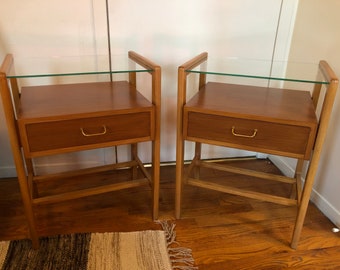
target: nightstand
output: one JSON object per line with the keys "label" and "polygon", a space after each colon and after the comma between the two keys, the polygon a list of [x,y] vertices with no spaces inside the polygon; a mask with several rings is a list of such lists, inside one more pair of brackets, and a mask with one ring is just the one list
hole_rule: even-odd
{"label": "nightstand", "polygon": [[[280,62],[281,68],[270,62],[240,59],[219,60],[209,62],[207,53],[202,53],[179,67],[178,72],[178,101],[176,177],[176,217],[180,219],[181,213],[182,188],[185,184],[274,203],[298,207],[298,213],[291,243],[292,249],[297,247],[313,184],[338,84],[338,79],[327,63],[322,60],[308,75],[297,73],[290,75],[286,72],[290,67],[289,63]],[[298,159],[294,177],[290,177],[237,168],[224,164],[208,161],[202,159],[202,144],[214,145],[252,151]],[[225,171],[263,179],[291,184],[294,192],[289,197],[285,197],[242,189],[228,185],[214,183],[208,179],[201,179],[199,171],[202,167]],[[184,172],[184,163],[185,141],[195,142],[195,154],[187,170]],[[198,74],[198,91],[187,102],[187,87],[190,74]],[[309,91],[290,89],[286,86],[291,83],[302,84],[312,84],[314,88],[312,96]],[[243,80],[249,84],[214,81],[207,82],[208,76],[232,81],[236,78]],[[309,160],[308,172],[302,189],[302,169],[305,160]],[[319,98],[324,91],[324,99]],[[295,70],[306,71],[299,67]],[[274,81],[278,86],[271,86]],[[321,113],[317,114],[319,106]]]}
{"label": "nightstand", "polygon": [[[149,185],[152,192],[152,214],[154,219],[158,218],[159,198],[160,150],[160,127],[161,71],[160,67],[144,57],[132,51],[122,60],[113,60],[117,65],[110,70],[105,63],[109,63],[107,57],[103,64],[99,56],[91,56],[88,61],[86,56],[66,58],[56,57],[48,61],[28,65],[28,71],[22,71],[23,65],[17,65],[22,69],[14,74],[14,60],[12,55],[7,55],[1,67],[1,94],[24,206],[34,247],[39,245],[33,208],[37,205],[62,202],[84,197],[145,185]],[[60,173],[37,175],[33,163],[34,158],[78,151],[118,146],[119,145],[131,145],[131,160],[122,162]],[[68,186],[73,177],[89,175],[123,168],[131,168],[131,180],[115,182],[109,181],[100,185],[83,188],[59,191],[62,185]],[[151,142],[151,169],[146,169],[139,157],[137,146],[139,142]],[[137,74],[145,74],[149,77],[151,98],[147,99],[137,89]],[[51,80],[47,83],[42,85],[31,85],[19,87],[19,82],[37,78]],[[58,181],[56,190],[43,190],[40,185],[49,181]],[[112,75],[127,75],[127,80],[112,80]],[[56,83],[63,78],[69,78],[71,83]],[[39,67],[43,71],[35,71]]]}

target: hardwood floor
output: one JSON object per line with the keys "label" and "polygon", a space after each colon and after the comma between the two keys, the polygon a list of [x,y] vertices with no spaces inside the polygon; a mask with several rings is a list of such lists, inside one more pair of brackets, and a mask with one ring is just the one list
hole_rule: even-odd
{"label": "hardwood floor", "polygon": [[[332,232],[333,225],[314,205],[310,203],[298,249],[293,251],[289,245],[296,212],[295,208],[272,204],[193,187],[185,186],[182,213],[182,217],[179,221],[174,219],[174,188],[175,166],[162,166],[161,171],[161,186],[160,219],[172,220],[176,223],[177,241],[183,246],[191,248],[197,265],[200,270],[249,269],[340,269],[340,235]],[[41,206],[35,210],[38,217],[38,228],[40,236],[81,232],[130,231],[149,229],[160,229],[159,225],[151,221],[151,193],[148,187],[143,187],[75,200],[58,204]],[[0,179],[0,240],[19,239],[28,237],[16,179]],[[218,182],[227,179],[236,185],[246,186],[251,189],[261,189],[270,193],[289,194],[290,190],[285,184],[277,183],[258,182],[257,180],[224,172],[210,171],[201,172]],[[243,160],[234,162],[240,166],[245,166],[264,171],[280,173],[275,166],[267,160]],[[126,176],[126,170],[117,173],[97,175],[92,178],[97,182],[109,181],[113,174],[118,178]],[[79,183],[85,179],[72,179]]]}

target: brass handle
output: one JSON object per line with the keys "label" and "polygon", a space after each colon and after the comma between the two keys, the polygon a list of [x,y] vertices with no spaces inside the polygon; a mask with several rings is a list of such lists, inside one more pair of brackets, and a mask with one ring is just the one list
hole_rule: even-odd
{"label": "brass handle", "polygon": [[88,137],[96,136],[105,135],[107,132],[106,126],[104,125],[102,126],[103,130],[104,131],[97,133],[86,133],[84,129],[82,128],[80,128],[81,132],[83,136]]}
{"label": "brass handle", "polygon": [[232,133],[234,136],[248,138],[254,138],[256,135],[258,130],[256,129],[254,129],[254,131],[252,135],[249,135],[239,134],[235,132],[235,128],[233,125],[232,129]]}

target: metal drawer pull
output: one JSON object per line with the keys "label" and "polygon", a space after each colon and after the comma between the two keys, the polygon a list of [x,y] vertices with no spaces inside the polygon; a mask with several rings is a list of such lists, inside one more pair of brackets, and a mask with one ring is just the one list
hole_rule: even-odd
{"label": "metal drawer pull", "polygon": [[98,136],[103,135],[107,133],[107,130],[105,125],[102,126],[103,130],[103,131],[98,133],[94,133],[90,134],[85,132],[83,128],[80,128],[82,135],[86,137]]}
{"label": "metal drawer pull", "polygon": [[249,135],[239,134],[235,132],[235,128],[233,125],[232,129],[232,133],[234,136],[248,138],[254,138],[256,135],[258,130],[256,129],[254,129],[254,131],[252,135]]}

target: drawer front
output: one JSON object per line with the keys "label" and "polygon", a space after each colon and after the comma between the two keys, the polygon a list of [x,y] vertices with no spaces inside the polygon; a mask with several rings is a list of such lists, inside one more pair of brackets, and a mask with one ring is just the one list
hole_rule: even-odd
{"label": "drawer front", "polygon": [[24,126],[27,141],[23,143],[26,154],[30,153],[47,151],[65,149],[90,149],[92,144],[100,147],[100,143],[104,146],[129,143],[149,140],[153,139],[153,119],[151,110],[145,112],[133,113],[100,117],[95,117],[58,121],[33,123],[29,123]]}
{"label": "drawer front", "polygon": [[236,148],[247,150],[287,156],[298,158],[304,158],[308,159],[314,142],[315,132],[311,127],[290,125],[284,124],[238,118],[216,115],[193,112],[185,112],[184,129],[184,139]]}

